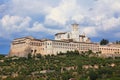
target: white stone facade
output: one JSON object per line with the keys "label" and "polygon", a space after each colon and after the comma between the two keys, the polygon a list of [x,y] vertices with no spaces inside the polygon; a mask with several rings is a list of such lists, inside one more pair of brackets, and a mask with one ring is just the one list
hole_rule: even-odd
{"label": "white stone facade", "polygon": [[[23,57],[27,55],[29,53],[35,54],[36,56],[36,54],[47,55],[49,54],[50,55],[54,54],[55,55],[58,53],[62,52],[64,53],[68,51],[73,51],[78,50],[80,52],[84,52],[90,50],[92,50],[94,52],[98,52],[98,50],[99,46],[97,44],[93,43],[76,42],[65,41],[55,40],[51,40],[47,39],[43,40],[39,40],[31,38],[27,38],[27,37],[25,38],[17,39],[13,41],[11,47],[11,51],[10,55],[13,56],[18,56]],[[23,39],[25,40],[23,42],[19,42]]]}

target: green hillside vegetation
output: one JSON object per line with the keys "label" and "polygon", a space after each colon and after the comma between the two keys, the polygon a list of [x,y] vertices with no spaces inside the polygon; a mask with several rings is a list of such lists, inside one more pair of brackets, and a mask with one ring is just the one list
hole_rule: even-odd
{"label": "green hillside vegetation", "polygon": [[120,80],[120,58],[101,58],[97,56],[101,53],[100,52],[96,53],[93,53],[93,52],[89,50],[88,52],[82,53],[80,55],[78,51],[69,51],[66,53],[60,53],[57,55],[52,55],[42,56],[39,54],[35,56],[31,56],[31,54],[28,55],[28,58],[9,57],[0,56],[0,80],[69,80],[70,78],[76,80]]}

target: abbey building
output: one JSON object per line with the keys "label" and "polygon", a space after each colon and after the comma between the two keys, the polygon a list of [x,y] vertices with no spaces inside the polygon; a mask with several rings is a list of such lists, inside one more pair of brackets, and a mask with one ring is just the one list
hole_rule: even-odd
{"label": "abbey building", "polygon": [[55,40],[62,40],[66,41],[64,40],[69,40],[77,42],[86,42],[90,43],[90,39],[88,37],[87,38],[85,34],[82,34],[82,36],[79,32],[79,25],[77,24],[72,24],[72,31],[70,32],[63,32],[55,34]]}
{"label": "abbey building", "polygon": [[55,55],[61,52],[73,51],[78,50],[80,53],[83,52],[90,50],[91,50],[95,53],[97,52],[101,52],[103,56],[104,55],[108,55],[119,54],[120,52],[120,46],[114,46],[111,44],[112,45],[102,46],[97,43],[91,42],[90,38],[89,38],[84,34],[80,34],[79,31],[79,25],[77,24],[72,24],[72,30],[69,32],[63,32],[57,33],[55,34],[55,38],[54,40],[48,39],[36,39],[30,36],[31,37],[26,37],[14,39],[11,44],[11,46],[9,56],[14,56],[25,57],[29,54],[27,53],[32,53],[34,55],[38,54],[45,55],[49,55],[47,54],[51,55],[53,54]]}

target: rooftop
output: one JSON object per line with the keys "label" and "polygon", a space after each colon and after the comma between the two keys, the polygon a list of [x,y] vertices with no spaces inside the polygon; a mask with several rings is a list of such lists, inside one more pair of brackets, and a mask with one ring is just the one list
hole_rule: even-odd
{"label": "rooftop", "polygon": [[54,35],[64,34],[68,32],[59,32],[61,33],[57,33]]}

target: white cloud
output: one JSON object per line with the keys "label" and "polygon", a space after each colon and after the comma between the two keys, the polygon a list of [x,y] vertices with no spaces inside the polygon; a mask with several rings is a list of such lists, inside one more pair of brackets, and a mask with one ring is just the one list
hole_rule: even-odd
{"label": "white cloud", "polygon": [[88,36],[94,37],[98,35],[95,27],[89,26],[90,27],[83,28],[82,32],[86,34]]}
{"label": "white cloud", "polygon": [[[38,32],[55,33],[56,33],[59,31],[65,31],[70,30],[66,26],[72,22],[73,21],[74,21],[81,24],[79,25],[82,26],[82,31],[89,35],[91,37],[101,35],[100,33],[105,31],[109,32],[117,30],[119,30],[120,23],[120,0],[96,0],[98,1],[91,0],[87,2],[86,1],[88,0],[62,0],[60,1],[56,0],[52,1],[46,0],[10,0],[9,3],[8,15],[4,16],[3,17],[1,20],[2,29],[1,29],[5,35],[5,31],[10,31],[8,32],[15,34],[13,33],[25,31]],[[13,15],[14,16],[10,16],[9,14]],[[103,34],[104,36],[106,35],[104,34]],[[4,5],[3,8],[5,7]],[[42,15],[42,20],[41,18]],[[85,4],[82,4],[83,3]],[[1,9],[2,11],[2,8]],[[30,17],[27,17],[28,16]],[[33,17],[34,16],[36,17]]]}
{"label": "white cloud", "polygon": [[46,29],[42,26],[44,25],[38,22],[35,22],[33,25],[33,27],[26,29],[29,31],[35,32],[44,31]]}
{"label": "white cloud", "polygon": [[80,22],[85,18],[83,15],[79,14],[78,15],[74,15],[72,18],[72,20],[74,20],[79,23]]}
{"label": "white cloud", "polygon": [[7,35],[8,36],[9,34],[9,36],[17,32],[21,32],[24,31],[28,26],[29,28],[29,24],[31,20],[31,18],[29,17],[25,17],[15,16],[5,15],[0,21],[0,27],[1,25],[0,30],[2,35],[1,36],[5,37]]}
{"label": "white cloud", "polygon": [[28,15],[26,16],[30,15],[34,16],[32,15],[36,16],[34,15],[40,15],[40,14],[44,15],[48,12],[50,12],[48,11],[52,8],[51,7],[56,5],[58,3],[56,2],[60,2],[56,0],[52,1],[44,0],[11,0],[9,3],[9,4],[11,8],[9,11],[11,12],[9,13],[20,15],[24,15],[24,16]]}
{"label": "white cloud", "polygon": [[[68,0],[70,1],[66,0],[67,1],[62,0],[62,2],[56,7],[52,8],[50,12],[46,16],[46,21],[44,22],[49,22],[50,25],[56,23],[54,24],[58,24],[66,25],[69,21],[69,25],[72,20],[79,23],[85,24],[85,28],[84,25],[79,25],[82,26],[83,26],[83,31],[87,33],[88,35],[92,37],[95,36],[99,35],[99,32],[104,31],[110,31],[111,29],[113,30],[118,29],[120,19],[118,18],[113,17],[115,16],[114,13],[118,12],[120,9],[118,8],[120,8],[118,4],[120,4],[120,1],[118,0],[116,1],[112,0],[108,1],[110,0],[100,0],[96,2],[94,3],[96,4],[93,4],[92,9],[89,5],[88,10],[87,10],[86,6],[84,9],[84,5],[80,6],[77,0],[72,1],[74,0]],[[89,9],[89,8],[91,8],[90,12]],[[51,24],[50,23],[51,21]]]}
{"label": "white cloud", "polygon": [[[120,31],[120,26],[119,28],[120,24],[120,7],[119,3],[120,5],[120,0],[115,0],[117,1],[111,0],[98,0],[95,4],[90,11],[87,11],[87,17],[89,20],[88,26],[85,26],[85,31],[87,27],[88,28],[87,30],[89,31],[86,31],[90,34],[94,32],[96,34],[99,36],[100,35],[108,37],[110,35],[106,34],[99,34],[102,32],[107,33],[111,33],[112,36],[114,33],[118,33],[114,31]],[[91,30],[91,28],[89,30],[89,25],[93,27],[92,28],[94,30]],[[94,36],[94,35],[95,34],[91,35]],[[84,21],[83,23],[85,23]],[[91,24],[92,22],[92,25]]]}
{"label": "white cloud", "polygon": [[44,27],[46,26],[42,23],[38,22],[29,23],[32,22],[31,18],[30,17],[26,17],[14,16],[6,15],[1,19],[0,20],[0,27],[1,25],[0,30],[1,34],[0,32],[0,37],[4,37],[2,38],[8,37],[8,38],[12,37],[12,35],[17,33],[20,32],[22,34],[31,33],[29,35],[33,33],[31,32],[41,32],[49,34],[54,34],[61,31],[64,31],[64,29],[62,30],[63,29],[57,30],[59,29],[53,29],[48,27]]}
{"label": "white cloud", "polygon": [[120,18],[114,18],[114,17],[103,21],[102,25],[103,24],[102,28],[103,27],[102,29],[106,31],[113,30],[117,28],[119,28],[120,24]]}
{"label": "white cloud", "polygon": [[[32,27],[27,29],[27,31],[38,32],[42,32],[50,34],[54,34],[61,31],[61,30],[54,29],[46,28],[42,23],[36,22],[35,22]],[[63,31],[64,31],[64,30],[63,29]]]}
{"label": "white cloud", "polygon": [[79,5],[78,5],[76,0],[62,0],[62,1],[58,6],[51,9],[51,10],[46,17],[46,20],[51,20],[58,23],[59,24],[65,25],[67,22],[73,19],[76,19],[78,15],[81,20],[82,16],[83,15],[79,16],[81,13],[82,15],[82,10]]}

